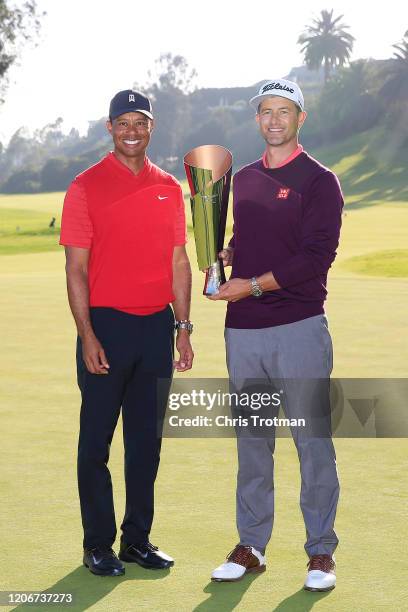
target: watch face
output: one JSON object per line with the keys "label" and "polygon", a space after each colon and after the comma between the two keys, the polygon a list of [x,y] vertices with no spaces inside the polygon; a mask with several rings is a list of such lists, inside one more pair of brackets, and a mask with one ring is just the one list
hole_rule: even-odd
{"label": "watch face", "polygon": [[185,329],[191,334],[193,330],[193,325],[191,322],[187,322],[183,321],[184,322],[178,322],[175,324],[175,328],[178,329]]}
{"label": "watch face", "polygon": [[252,285],[251,292],[254,297],[260,297],[263,293],[257,282],[255,277],[254,276],[251,280]]}

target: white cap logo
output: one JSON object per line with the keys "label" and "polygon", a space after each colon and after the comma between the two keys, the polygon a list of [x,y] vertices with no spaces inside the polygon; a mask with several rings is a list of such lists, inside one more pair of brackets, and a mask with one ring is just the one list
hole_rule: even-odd
{"label": "white cap logo", "polygon": [[302,92],[298,84],[292,81],[284,79],[277,79],[266,82],[260,89],[259,93],[250,100],[250,104],[257,110],[260,103],[265,97],[274,96],[283,97],[293,101],[303,112],[304,108],[304,100]]}
{"label": "white cap logo", "polygon": [[135,102],[135,95],[133,94],[129,94],[129,102]]}

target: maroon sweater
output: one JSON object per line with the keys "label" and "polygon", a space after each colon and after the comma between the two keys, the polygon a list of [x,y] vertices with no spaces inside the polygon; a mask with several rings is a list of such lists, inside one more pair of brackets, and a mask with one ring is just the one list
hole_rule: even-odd
{"label": "maroon sweater", "polygon": [[259,298],[251,296],[235,302],[228,303],[225,327],[247,329],[264,328],[290,323],[323,313],[328,270],[335,258],[339,239],[343,199],[338,179],[334,174],[303,151],[290,162],[278,168],[266,168],[261,159],[243,168],[235,174],[233,184],[234,235],[229,244],[234,247],[234,254],[231,278],[250,278],[271,271],[282,289],[266,292]]}

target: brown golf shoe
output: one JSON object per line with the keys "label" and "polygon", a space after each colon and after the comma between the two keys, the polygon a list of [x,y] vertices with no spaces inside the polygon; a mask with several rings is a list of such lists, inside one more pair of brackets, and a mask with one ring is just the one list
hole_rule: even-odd
{"label": "brown golf shoe", "polygon": [[226,562],[221,565],[214,570],[211,577],[212,581],[223,582],[231,582],[241,580],[246,573],[260,573],[265,571],[266,567],[265,562],[265,558],[259,551],[252,547],[238,544],[228,556]]}
{"label": "brown golf shoe", "polygon": [[336,585],[335,564],[334,558],[327,554],[320,554],[311,556],[308,563],[308,572],[304,586],[304,590],[322,592],[334,589]]}

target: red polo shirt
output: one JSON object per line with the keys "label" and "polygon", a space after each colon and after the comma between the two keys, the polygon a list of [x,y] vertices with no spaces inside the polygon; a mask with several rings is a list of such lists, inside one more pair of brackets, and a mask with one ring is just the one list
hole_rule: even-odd
{"label": "red polo shirt", "polygon": [[72,182],[65,197],[62,215],[60,245],[90,249],[88,273],[90,306],[110,307],[134,314],[145,315],[160,311],[175,299],[172,289],[172,261],[174,246],[186,244],[186,227],[183,195],[180,185],[176,179],[146,159],[143,168],[136,176],[113,153],[109,153],[104,159],[81,174]]}

